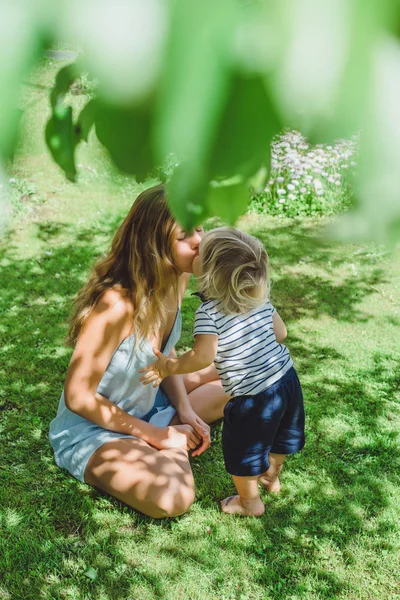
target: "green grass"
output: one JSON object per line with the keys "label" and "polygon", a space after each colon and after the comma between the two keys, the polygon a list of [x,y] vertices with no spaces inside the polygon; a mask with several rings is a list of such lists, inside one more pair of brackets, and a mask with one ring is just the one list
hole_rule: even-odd
{"label": "green grass", "polygon": [[[398,256],[372,244],[340,246],[320,237],[326,222],[302,219],[292,221],[260,216],[243,218],[240,226],[259,237],[267,247],[272,265],[272,299],[289,327],[288,343],[303,383],[307,415],[307,443],[304,451],[288,460],[282,477],[283,491],[279,497],[263,496],[267,511],[261,519],[232,518],[219,512],[217,500],[233,492],[230,478],[224,471],[220,443],[220,425],[213,427],[213,448],[192,463],[198,496],[190,512],[178,519],[152,521],[77,481],[55,466],[47,436],[50,421],[54,416],[71,352],[62,345],[71,302],[95,257],[102,252],[140,187],[112,171],[93,139],[89,148],[82,148],[79,162],[96,170],[96,174],[84,167],[79,184],[68,184],[48,157],[38,134],[45,118],[44,95],[55,67],[44,63],[32,79],[41,87],[29,87],[25,101],[25,133],[12,175],[36,191],[22,199],[3,242],[0,260],[1,287],[0,292],[0,600],[57,600],[296,600],[392,600],[400,598],[399,485],[399,331],[400,319],[399,300],[400,274]],[[184,304],[181,350],[190,345],[193,314],[199,299],[188,296]]]}

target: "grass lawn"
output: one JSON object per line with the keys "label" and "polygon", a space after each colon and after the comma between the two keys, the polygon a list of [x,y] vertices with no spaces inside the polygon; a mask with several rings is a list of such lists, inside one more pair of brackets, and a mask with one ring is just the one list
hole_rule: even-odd
{"label": "grass lawn", "polygon": [[[315,600],[319,599],[388,600],[400,599],[399,374],[400,277],[399,256],[373,244],[338,245],[323,239],[324,220],[280,220],[258,215],[244,218],[239,225],[265,242],[272,265],[272,299],[288,326],[288,343],[303,385],[307,415],[307,443],[304,451],[288,460],[282,476],[283,491],[279,497],[263,496],[267,510],[261,519],[234,518],[220,513],[217,501],[234,491],[230,478],[224,471],[220,442],[220,424],[213,427],[213,445],[206,454],[192,461],[198,497],[191,510],[182,518],[154,521],[87,487],[56,467],[47,437],[49,424],[55,414],[71,352],[62,344],[71,302],[94,260],[104,249],[140,187],[112,171],[95,140],[79,152],[80,182],[75,186],[66,182],[45,151],[41,130],[47,111],[45,97],[57,66],[44,61],[25,88],[24,136],[13,169],[14,214],[9,233],[3,235],[0,259],[0,357],[0,600],[65,600]],[[199,300],[187,294],[183,313],[184,329],[179,349],[189,347],[194,312]],[[74,100],[77,106],[84,101],[79,95]]]}

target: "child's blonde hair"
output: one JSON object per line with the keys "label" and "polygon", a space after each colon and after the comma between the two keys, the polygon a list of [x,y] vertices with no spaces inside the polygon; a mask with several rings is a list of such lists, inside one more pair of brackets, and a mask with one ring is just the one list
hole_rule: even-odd
{"label": "child's blonde hair", "polygon": [[198,280],[199,291],[207,299],[213,299],[220,303],[219,311],[226,313],[244,313],[263,304],[269,296],[269,269],[267,252],[259,240],[250,235],[231,227],[220,227],[207,232],[202,239],[200,249],[200,275]]}

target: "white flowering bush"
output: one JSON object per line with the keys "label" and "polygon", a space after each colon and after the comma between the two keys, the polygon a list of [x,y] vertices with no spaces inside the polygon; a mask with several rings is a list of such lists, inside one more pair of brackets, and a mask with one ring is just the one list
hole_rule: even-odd
{"label": "white flowering bush", "polygon": [[301,133],[294,131],[286,131],[274,139],[271,145],[271,161],[270,178],[266,187],[261,193],[253,193],[248,212],[291,216],[332,214],[345,211],[352,203],[353,197],[351,179],[355,170],[358,141],[356,136],[349,140],[339,140],[332,145],[320,144],[312,146]]}

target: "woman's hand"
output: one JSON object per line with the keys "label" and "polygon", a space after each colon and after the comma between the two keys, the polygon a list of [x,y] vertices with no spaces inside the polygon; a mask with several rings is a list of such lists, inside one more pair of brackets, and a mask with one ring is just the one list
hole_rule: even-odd
{"label": "woman's hand", "polygon": [[201,444],[201,438],[194,429],[194,428],[187,424],[177,425],[161,428],[157,428],[158,431],[152,444],[159,449],[168,449],[181,448],[187,450],[187,451],[196,449]]}
{"label": "woman's hand", "polygon": [[178,411],[178,415],[181,422],[184,424],[190,425],[201,439],[201,444],[192,452],[192,456],[198,456],[210,447],[211,443],[210,430],[210,426],[206,423],[197,415],[193,409],[189,408],[184,408],[186,409]]}
{"label": "woman's hand", "polygon": [[159,386],[162,380],[170,375],[167,364],[170,359],[158,350],[153,347],[153,352],[157,357],[157,361],[137,371],[145,374],[138,380],[145,385],[152,383],[154,388]]}

